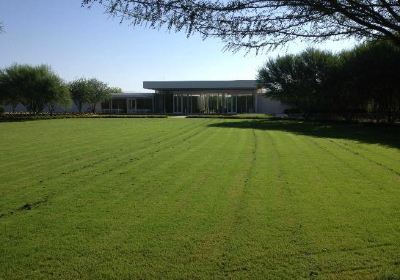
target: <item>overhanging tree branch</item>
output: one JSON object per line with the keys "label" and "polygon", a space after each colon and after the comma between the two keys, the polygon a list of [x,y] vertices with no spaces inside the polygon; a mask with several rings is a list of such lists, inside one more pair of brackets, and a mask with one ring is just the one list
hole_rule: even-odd
{"label": "overhanging tree branch", "polygon": [[158,29],[164,26],[177,32],[184,31],[189,36],[195,33],[200,34],[203,38],[218,37],[226,44],[226,49],[235,51],[243,48],[248,50],[252,49],[273,48],[283,45],[297,38],[319,42],[324,40],[354,37],[360,39],[389,39],[400,47],[400,3],[396,0],[288,0],[231,0],[227,1],[217,0],[149,0],[145,1],[135,0],[82,0],[82,6],[89,7],[96,3],[103,5],[108,13],[122,21],[127,21],[134,25],[145,25],[151,28]]}

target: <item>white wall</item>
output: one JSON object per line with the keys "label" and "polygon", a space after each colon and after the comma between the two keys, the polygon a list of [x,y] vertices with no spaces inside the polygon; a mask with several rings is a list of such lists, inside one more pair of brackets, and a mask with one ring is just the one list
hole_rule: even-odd
{"label": "white wall", "polygon": [[265,95],[261,94],[257,94],[257,113],[272,114],[283,114],[285,109],[290,108],[288,105],[283,104],[279,101],[273,100],[269,98],[265,97]]}

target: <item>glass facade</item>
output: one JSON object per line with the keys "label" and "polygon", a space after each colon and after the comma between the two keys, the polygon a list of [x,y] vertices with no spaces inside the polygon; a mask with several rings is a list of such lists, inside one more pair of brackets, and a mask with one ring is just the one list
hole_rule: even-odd
{"label": "glass facade", "polygon": [[101,103],[101,112],[105,114],[136,114],[134,113],[141,114],[146,114],[153,113],[153,98],[129,98],[131,97],[123,98],[119,97],[117,98],[112,98],[111,100]]}
{"label": "glass facade", "polygon": [[128,96],[124,98],[119,96],[101,104],[102,113],[123,114],[148,114],[152,113],[165,114],[226,114],[249,113],[254,113],[255,92],[251,91],[230,90],[222,93],[210,91],[206,92],[194,91],[169,91],[157,92],[149,97],[140,97]]}
{"label": "glass facade", "polygon": [[123,114],[127,112],[127,106],[126,99],[124,98],[116,98],[101,103],[101,109],[102,113],[108,114]]}
{"label": "glass facade", "polygon": [[176,91],[174,92],[157,92],[155,95],[155,113],[193,114],[225,114],[248,113],[254,113],[254,98],[252,93],[243,94],[223,93],[181,93]]}

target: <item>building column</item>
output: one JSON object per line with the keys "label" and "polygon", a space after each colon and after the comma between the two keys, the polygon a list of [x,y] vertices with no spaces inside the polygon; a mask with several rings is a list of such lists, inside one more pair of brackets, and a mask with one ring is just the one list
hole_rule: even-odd
{"label": "building column", "polygon": [[253,90],[253,101],[254,113],[257,113],[257,95],[258,97],[257,93],[257,90]]}
{"label": "building column", "polygon": [[152,112],[154,115],[155,110],[154,112],[154,104],[155,106],[154,101],[154,93],[152,96]]}

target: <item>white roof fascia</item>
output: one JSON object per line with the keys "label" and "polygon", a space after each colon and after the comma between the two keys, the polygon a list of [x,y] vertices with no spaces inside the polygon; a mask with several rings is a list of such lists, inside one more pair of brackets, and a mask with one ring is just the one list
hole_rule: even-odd
{"label": "white roof fascia", "polygon": [[239,89],[257,89],[257,80],[231,80],[229,81],[143,81],[143,88],[147,89],[160,90],[215,90],[234,89],[232,90]]}

